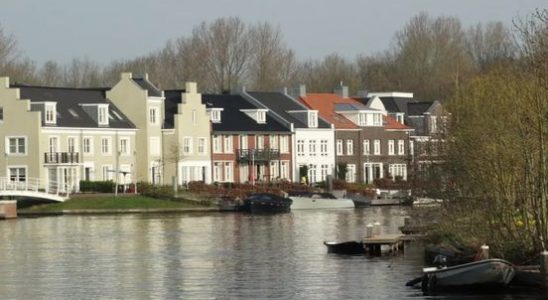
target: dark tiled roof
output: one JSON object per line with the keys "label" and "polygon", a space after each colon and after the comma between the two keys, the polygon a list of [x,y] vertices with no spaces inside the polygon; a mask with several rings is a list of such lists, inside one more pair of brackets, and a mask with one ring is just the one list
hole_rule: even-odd
{"label": "dark tiled roof", "polygon": [[[287,112],[290,111],[309,110],[311,109],[284,94],[279,92],[249,92],[247,93],[257,100],[289,122],[293,123],[295,128],[308,128],[308,124],[296,118],[291,114]],[[331,128],[330,124],[318,117],[318,128]]]}
{"label": "dark tiled roof", "polygon": [[143,89],[148,91],[148,96],[157,97],[161,97],[162,95],[161,91],[149,81],[145,78],[133,76],[132,80],[139,85]]}
{"label": "dark tiled roof", "polygon": [[163,128],[170,129],[174,128],[174,116],[178,111],[177,105],[182,102],[181,94],[186,90],[164,90],[165,102],[164,100],[165,118]]}
{"label": "dark tiled roof", "polygon": [[249,102],[239,95],[230,95],[226,94],[220,95],[210,95],[202,95],[202,103],[206,104],[206,108],[223,108],[221,115],[221,122],[212,124],[213,131],[230,132],[290,132],[290,129],[280,123],[267,113],[266,116],[266,124],[260,124],[239,110],[244,109],[257,109],[257,107]]}
{"label": "dark tiled roof", "polygon": [[[53,127],[60,127],[107,128],[135,128],[134,124],[113,104],[106,98],[105,93],[108,89],[106,88],[97,88],[93,89],[87,88],[70,88],[42,87],[18,85],[11,86],[20,89],[20,99],[27,99],[33,102],[56,102],[57,116],[57,121],[56,125],[46,125]],[[99,126],[96,121],[85,112],[80,104],[109,104],[109,115],[113,117],[109,119],[109,126]],[[121,116],[121,121],[117,116]]]}
{"label": "dark tiled roof", "polygon": [[409,116],[418,116],[422,115],[430,109],[430,108],[433,104],[433,102],[416,102],[414,103],[408,103],[407,108],[408,117]]}

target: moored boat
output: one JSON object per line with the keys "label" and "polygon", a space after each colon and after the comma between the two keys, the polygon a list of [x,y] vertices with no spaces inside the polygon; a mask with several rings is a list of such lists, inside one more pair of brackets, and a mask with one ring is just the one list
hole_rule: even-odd
{"label": "moored boat", "polygon": [[274,194],[266,193],[261,193],[257,194],[252,194],[244,199],[244,204],[241,210],[247,211],[253,213],[268,213],[289,212],[292,203],[291,199],[280,196]]}
{"label": "moored boat", "polygon": [[291,208],[292,210],[305,209],[332,209],[353,208],[355,207],[354,203],[351,199],[343,198],[337,198],[332,195],[328,193],[302,193],[290,195],[290,197],[293,201]]}
{"label": "moored boat", "polygon": [[515,267],[509,262],[502,259],[487,259],[448,267],[439,268],[435,267],[423,268],[422,288],[424,292],[464,288],[493,288],[504,287],[510,284],[515,275]]}
{"label": "moored boat", "polygon": [[365,254],[366,252],[363,242],[352,241],[342,242],[330,242],[324,241],[324,245],[327,246],[328,253],[347,254],[351,255],[360,254]]}

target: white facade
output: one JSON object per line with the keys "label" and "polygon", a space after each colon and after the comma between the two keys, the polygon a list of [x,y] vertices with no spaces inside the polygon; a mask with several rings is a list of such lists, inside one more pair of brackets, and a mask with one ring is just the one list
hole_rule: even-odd
{"label": "white facade", "polygon": [[294,175],[295,181],[300,180],[299,175],[299,170],[301,166],[308,165],[308,179],[310,183],[325,181],[327,175],[334,175],[335,161],[335,136],[333,128],[325,128],[321,129],[315,128],[295,128],[293,151],[294,161]]}

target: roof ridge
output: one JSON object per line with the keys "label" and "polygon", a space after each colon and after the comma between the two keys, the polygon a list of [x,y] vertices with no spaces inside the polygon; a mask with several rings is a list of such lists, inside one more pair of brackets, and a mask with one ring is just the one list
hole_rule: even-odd
{"label": "roof ridge", "polygon": [[17,88],[35,88],[48,89],[69,90],[91,91],[104,91],[109,90],[112,88],[110,87],[62,87],[50,86],[30,85],[23,84],[17,83],[13,83],[15,84],[10,84],[10,87]]}

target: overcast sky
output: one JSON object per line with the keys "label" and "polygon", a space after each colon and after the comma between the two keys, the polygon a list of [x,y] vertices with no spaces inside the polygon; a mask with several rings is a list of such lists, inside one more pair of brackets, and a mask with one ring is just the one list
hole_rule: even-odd
{"label": "overcast sky", "polygon": [[396,31],[402,28],[411,17],[424,10],[432,16],[456,16],[467,26],[480,22],[501,21],[510,25],[513,19],[525,16],[537,8],[548,8],[547,0],[380,0],[376,1],[360,0],[139,0],[16,0],[12,1],[0,0],[0,24],[6,32],[13,34],[25,56],[41,64],[50,59],[64,64],[74,58],[86,58],[105,64],[115,59],[129,59],[162,48],[167,40],[189,35],[193,27],[204,21],[209,22],[220,17],[237,16],[247,23],[266,21],[281,28],[287,45],[296,51],[298,58],[320,58],[335,52],[351,60],[360,54],[370,54],[387,49]]}

